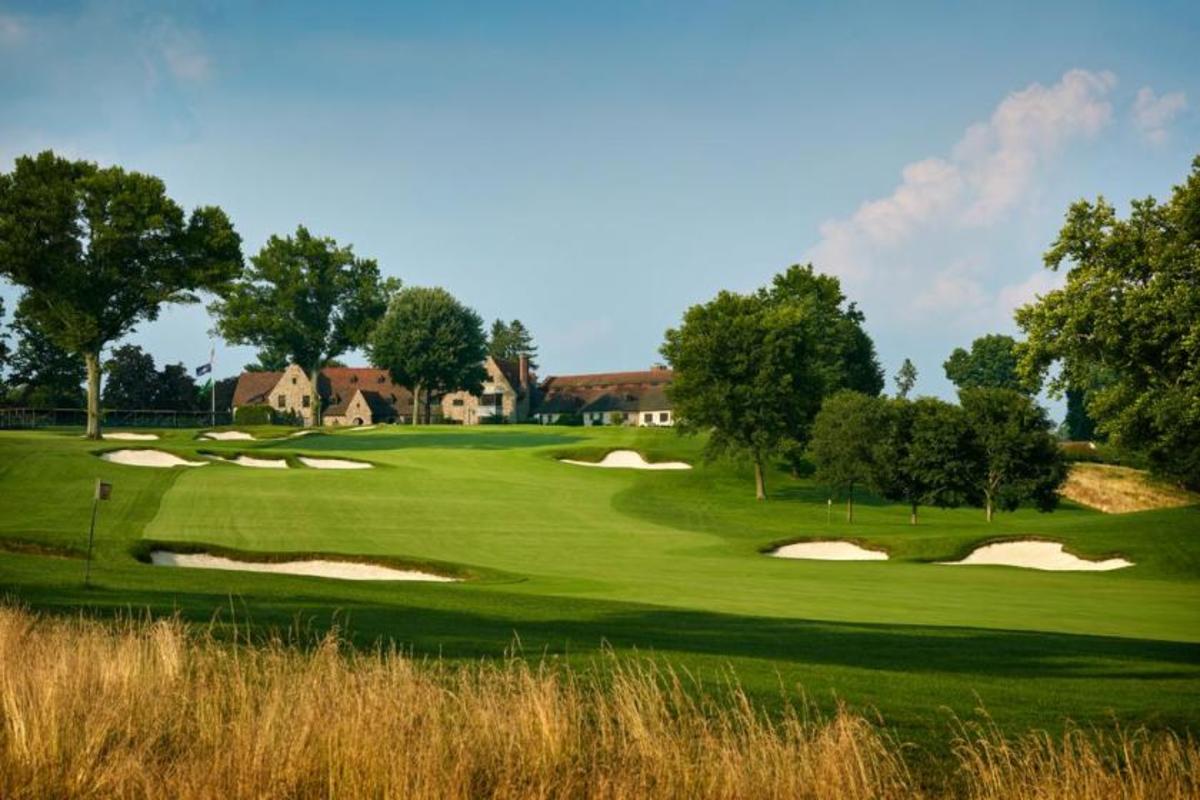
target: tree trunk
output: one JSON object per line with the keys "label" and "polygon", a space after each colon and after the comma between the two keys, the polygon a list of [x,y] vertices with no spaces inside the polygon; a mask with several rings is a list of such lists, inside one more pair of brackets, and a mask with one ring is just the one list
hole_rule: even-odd
{"label": "tree trunk", "polygon": [[911,506],[910,523],[914,526],[918,524],[918,503],[912,503]]}
{"label": "tree trunk", "polygon": [[754,465],[755,470],[756,500],[766,500],[765,487],[765,478],[761,458],[755,456]]}
{"label": "tree trunk", "polygon": [[84,357],[87,373],[87,419],[86,438],[94,440],[101,440],[100,409],[100,355],[98,351],[94,353],[86,353]]}
{"label": "tree trunk", "polygon": [[312,422],[314,427],[321,426],[321,403],[319,389],[320,366],[312,368],[309,375],[312,388],[312,397],[310,401],[312,414]]}
{"label": "tree trunk", "polygon": [[412,423],[414,426],[419,424],[420,408],[420,401],[422,388],[419,382],[413,389],[413,408]]}

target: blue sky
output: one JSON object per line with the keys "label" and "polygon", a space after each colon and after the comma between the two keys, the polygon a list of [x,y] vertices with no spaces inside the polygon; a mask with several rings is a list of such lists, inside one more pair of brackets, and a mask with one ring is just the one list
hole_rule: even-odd
{"label": "blue sky", "polygon": [[[409,285],[443,285],[486,317],[522,318],[539,341],[543,374],[639,368],[655,362],[663,331],[721,288],[751,290],[791,263],[808,261],[839,277],[863,310],[889,377],[906,355],[918,364],[920,393],[949,394],[940,364],[951,349],[987,332],[1012,330],[1011,309],[1059,280],[1040,265],[1069,201],[1101,193],[1124,207],[1131,197],[1166,195],[1200,149],[1200,8],[1195,3],[1059,4],[540,3],[8,3],[0,0],[0,164],[43,148],[154,173],[183,205],[219,204],[231,215],[248,254],[299,224],[353,246]],[[210,321],[201,307],[171,309],[130,337],[163,361],[201,362],[207,356]],[[218,374],[235,373],[253,352],[218,344]]]}

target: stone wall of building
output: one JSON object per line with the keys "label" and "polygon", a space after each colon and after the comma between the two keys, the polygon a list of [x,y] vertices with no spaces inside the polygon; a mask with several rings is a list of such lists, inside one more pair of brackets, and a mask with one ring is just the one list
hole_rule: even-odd
{"label": "stone wall of building", "polygon": [[316,394],[308,377],[300,367],[294,364],[287,367],[279,381],[271,391],[268,398],[271,408],[277,413],[293,412],[299,416],[305,426],[312,426],[314,422],[314,407]]}

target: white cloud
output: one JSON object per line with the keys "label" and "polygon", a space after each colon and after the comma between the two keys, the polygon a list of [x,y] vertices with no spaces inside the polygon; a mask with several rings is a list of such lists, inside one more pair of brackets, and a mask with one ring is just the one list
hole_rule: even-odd
{"label": "white cloud", "polygon": [[1187,107],[1186,95],[1182,92],[1172,92],[1159,96],[1149,87],[1143,87],[1137,93],[1133,110],[1134,125],[1149,142],[1162,145],[1168,138],[1168,127],[1175,117]]}
{"label": "white cloud", "polygon": [[1113,113],[1108,95],[1117,82],[1113,73],[1069,70],[1053,85],[1035,84],[1006,96],[985,121],[969,126],[947,156],[922,159],[903,167],[900,183],[888,195],[862,203],[851,216],[824,221],[820,228],[821,239],[805,255],[819,270],[840,276],[850,295],[869,307],[900,310],[885,312],[906,323],[936,324],[957,318],[986,318],[991,325],[1002,315],[1011,320],[1011,309],[1044,285],[1040,276],[1009,286],[999,268],[989,272],[990,248],[1004,244],[1005,224],[1016,209],[1026,204],[1037,185],[1038,173],[1069,143],[1094,137],[1111,122]]}

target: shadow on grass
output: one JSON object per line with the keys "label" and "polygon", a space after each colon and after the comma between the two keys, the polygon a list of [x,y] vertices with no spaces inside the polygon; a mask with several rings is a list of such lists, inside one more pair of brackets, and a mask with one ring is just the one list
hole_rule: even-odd
{"label": "shadow on grass", "polygon": [[[557,433],[547,434],[500,430],[484,430],[433,432],[409,431],[397,426],[394,431],[353,433],[335,436],[304,437],[287,441],[286,446],[306,451],[327,451],[389,450],[423,448],[440,449],[500,450],[570,444],[578,441],[583,437]],[[286,445],[284,441],[273,440],[260,449]]]}
{"label": "shadow on grass", "polygon": [[446,606],[467,600],[449,586],[397,588],[396,605],[296,594],[283,598],[101,587],[88,590],[78,586],[24,586],[19,600],[53,612],[74,612],[83,607],[106,615],[148,610],[154,614],[178,614],[199,624],[230,618],[230,611],[261,631],[292,629],[300,619],[308,632],[319,634],[335,624],[353,645],[366,648],[385,640],[420,653],[459,658],[502,655],[518,638],[525,652],[584,654],[605,647],[671,652],[723,658],[752,658],[811,665],[925,674],[979,675],[1036,680],[1040,678],[1126,678],[1153,680],[1200,679],[1200,644],[1100,636],[950,627],[841,623],[756,617],[669,609],[659,607],[488,591],[489,606],[499,610],[495,615]]}

